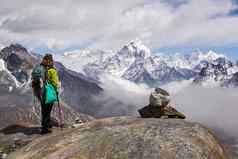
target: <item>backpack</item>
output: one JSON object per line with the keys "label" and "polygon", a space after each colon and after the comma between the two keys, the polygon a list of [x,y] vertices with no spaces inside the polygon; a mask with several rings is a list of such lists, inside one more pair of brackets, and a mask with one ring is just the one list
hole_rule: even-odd
{"label": "backpack", "polygon": [[46,70],[45,70],[44,66],[40,65],[36,65],[33,69],[31,74],[32,78],[32,86],[34,95],[41,101],[42,101],[42,96],[43,82],[45,79],[45,74]]}
{"label": "backpack", "polygon": [[36,65],[33,69],[32,71],[32,75],[31,73],[33,81],[36,80],[44,79],[45,75],[45,70],[44,66],[40,65]]}
{"label": "backpack", "polygon": [[55,102],[58,101],[58,96],[55,89],[53,85],[48,82],[46,82],[44,86],[44,100],[45,104],[50,104]]}

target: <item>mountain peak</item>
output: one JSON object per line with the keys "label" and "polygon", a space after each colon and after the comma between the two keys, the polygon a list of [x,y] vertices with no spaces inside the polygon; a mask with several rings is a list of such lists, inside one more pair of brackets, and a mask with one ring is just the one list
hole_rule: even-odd
{"label": "mountain peak", "polygon": [[72,58],[77,58],[87,54],[88,54],[92,53],[88,50],[76,50],[72,51],[66,52],[62,55],[65,57]]}
{"label": "mountain peak", "polygon": [[142,41],[138,40],[134,40],[136,41],[132,41],[128,44],[123,47],[119,52],[120,55],[133,56],[137,58],[143,58],[145,59],[151,56],[151,52],[150,49],[143,44]]}
{"label": "mountain peak", "polygon": [[138,46],[143,45],[143,42],[141,40],[138,39],[130,41],[128,45],[137,45]]}
{"label": "mountain peak", "polygon": [[206,53],[199,52],[197,56],[200,61],[206,60],[211,61],[215,60],[221,57],[224,58],[226,57],[222,54],[219,54],[211,50],[210,50]]}
{"label": "mountain peak", "polygon": [[217,58],[224,57],[222,58],[227,57],[223,54],[220,54],[213,51],[214,50],[209,50],[206,54],[206,55],[217,59]]}
{"label": "mountain peak", "polygon": [[20,51],[21,50],[27,52],[27,49],[20,44],[16,43],[14,44],[12,44],[8,47],[13,49],[15,49],[13,50]]}
{"label": "mountain peak", "polygon": [[21,45],[19,44],[11,44],[10,46],[6,47],[0,51],[0,59],[4,60],[7,70],[9,70],[14,77],[20,82],[23,83],[27,82],[29,75],[30,77],[29,72],[30,68],[32,68],[37,62],[38,64],[38,60],[32,53],[28,52],[28,50]]}
{"label": "mountain peak", "polygon": [[31,56],[32,58],[32,54],[29,52],[28,51],[26,48],[19,44],[10,44],[12,45],[3,48],[0,52],[0,58],[3,58],[5,61],[10,55],[15,54],[22,57],[26,57]]}

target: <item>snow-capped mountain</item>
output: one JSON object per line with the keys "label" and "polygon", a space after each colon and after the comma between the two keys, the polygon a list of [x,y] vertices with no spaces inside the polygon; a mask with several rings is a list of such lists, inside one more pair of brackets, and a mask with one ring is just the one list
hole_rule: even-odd
{"label": "snow-capped mountain", "polygon": [[131,42],[127,45],[126,45],[115,55],[105,60],[102,64],[102,65],[101,69],[110,74],[121,77],[124,76],[125,72],[130,69],[135,69],[131,67],[133,67],[133,64],[136,68],[138,63],[139,66],[142,63],[144,63],[145,59],[149,58],[151,55],[151,54],[150,50],[139,41],[135,41],[137,42]]}
{"label": "snow-capped mountain", "polygon": [[75,51],[67,52],[64,53],[63,56],[56,55],[54,56],[57,61],[61,61],[68,68],[75,71],[79,72],[83,72],[84,66],[90,63],[95,64],[101,64],[105,59],[114,55],[115,53],[112,51],[104,51],[100,50],[94,51],[84,50],[80,51],[76,50]]}
{"label": "snow-capped mountain", "polygon": [[[205,53],[201,52],[198,48],[195,52],[193,52],[189,55],[183,55],[179,53],[176,53],[172,55],[160,55],[167,64],[171,67],[188,69],[192,69],[195,70],[200,71],[199,67],[201,63],[205,61],[207,62],[211,62],[219,58],[225,58],[227,57],[222,54],[215,53],[214,51],[210,50],[209,52]],[[202,67],[201,65],[200,69]]]}
{"label": "snow-capped mountain", "polygon": [[120,77],[137,83],[141,83],[146,84],[153,87],[159,84],[164,84],[173,81],[189,79],[195,75],[195,72],[192,71],[185,68],[172,66],[168,65],[168,59],[164,59],[163,57],[152,55],[151,51],[144,45],[140,41],[131,42],[126,45],[113,56],[110,57],[103,61],[104,62],[99,64],[91,63],[87,64],[84,68],[85,74],[89,75],[94,78],[103,73],[107,73],[117,77]]}
{"label": "snow-capped mountain", "polygon": [[60,60],[68,67],[78,72],[81,72],[88,76],[95,79],[99,79],[100,74],[107,74],[132,81],[136,83],[141,83],[146,84],[152,87],[163,84],[175,81],[189,80],[190,79],[195,78],[195,83],[208,83],[213,80],[216,83],[221,83],[231,78],[234,73],[238,71],[236,65],[228,59],[225,55],[216,53],[211,51],[204,53],[198,50],[188,55],[185,55],[177,53],[172,55],[158,54],[153,54],[142,42],[137,40],[138,41],[133,41],[123,47],[117,52],[109,51],[111,52],[101,51],[84,51],[80,53],[68,53],[62,56]]}
{"label": "snow-capped mountain", "polygon": [[23,85],[29,82],[31,69],[37,61],[35,57],[25,49],[25,48],[18,44],[13,44],[9,46],[4,48],[0,51],[0,59],[2,59],[4,61],[6,69],[9,73],[15,77],[15,82],[17,86]]}
{"label": "snow-capped mountain", "polygon": [[208,61],[202,61],[203,65],[201,68],[201,70],[198,75],[194,80],[195,83],[198,83],[203,85],[212,86],[223,85],[224,83],[225,82],[231,79],[236,72],[238,72],[238,68],[235,64],[225,57],[220,57],[210,62]]}

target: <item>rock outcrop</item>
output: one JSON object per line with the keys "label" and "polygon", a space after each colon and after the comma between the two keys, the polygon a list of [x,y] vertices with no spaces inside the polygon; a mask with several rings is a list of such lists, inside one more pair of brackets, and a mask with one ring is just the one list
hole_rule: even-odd
{"label": "rock outcrop", "polygon": [[146,106],[138,110],[139,113],[142,118],[170,118],[185,119],[186,117],[185,115],[181,113],[171,106],[169,105],[170,101],[170,94],[165,90],[161,88],[155,88],[155,89],[151,94],[149,100],[149,105]]}
{"label": "rock outcrop", "polygon": [[73,129],[69,129],[62,132],[58,132],[38,138],[34,140],[18,151],[13,153],[8,156],[9,159],[74,159],[144,159],[228,159],[224,151],[210,130],[197,123],[192,123],[178,119],[145,119],[130,117],[116,117],[92,121]]}

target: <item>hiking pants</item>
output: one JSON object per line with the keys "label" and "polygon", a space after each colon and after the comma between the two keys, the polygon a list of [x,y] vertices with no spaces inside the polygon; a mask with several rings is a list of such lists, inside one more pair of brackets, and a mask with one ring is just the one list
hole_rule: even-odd
{"label": "hiking pants", "polygon": [[50,126],[51,122],[51,113],[53,105],[53,103],[51,104],[41,104],[42,122],[41,120],[42,129],[48,130],[46,129],[50,128],[51,124]]}

